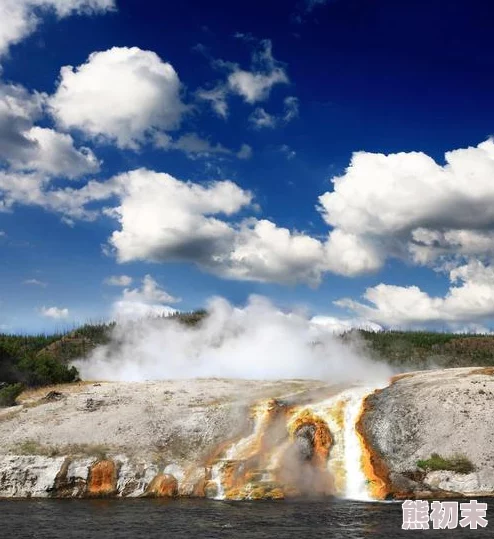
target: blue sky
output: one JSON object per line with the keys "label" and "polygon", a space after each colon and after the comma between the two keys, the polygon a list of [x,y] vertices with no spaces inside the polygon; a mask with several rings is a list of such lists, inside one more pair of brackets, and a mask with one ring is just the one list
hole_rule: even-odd
{"label": "blue sky", "polygon": [[241,306],[252,293],[266,296],[282,309],[306,309],[308,314],[347,320],[350,324],[490,331],[494,313],[494,161],[493,124],[494,58],[490,52],[494,25],[494,11],[489,1],[421,1],[409,2],[352,0],[257,2],[191,1],[173,3],[127,0],[0,0],[0,327],[5,331],[47,331],[119,315],[201,307],[217,294]]}

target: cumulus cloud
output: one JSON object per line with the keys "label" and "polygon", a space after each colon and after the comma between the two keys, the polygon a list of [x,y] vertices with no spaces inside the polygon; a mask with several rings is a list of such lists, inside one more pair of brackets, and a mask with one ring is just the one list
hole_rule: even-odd
{"label": "cumulus cloud", "polygon": [[116,275],[108,277],[104,280],[105,284],[112,286],[118,286],[127,287],[131,285],[133,281],[132,277],[125,275]]}
{"label": "cumulus cloud", "polygon": [[[0,172],[0,190],[4,194],[0,209],[8,209],[17,202],[39,205],[73,219],[94,219],[103,213],[117,221],[119,227],[111,235],[108,243],[120,262],[139,261],[189,261],[215,274],[229,278],[267,282],[305,282],[316,286],[327,271],[347,276],[377,271],[389,256],[408,258],[414,263],[431,263],[437,268],[451,268],[475,258],[491,260],[494,235],[494,188],[491,179],[494,174],[494,142],[489,140],[476,147],[448,152],[444,167],[423,154],[409,153],[386,155],[361,153],[355,154],[345,174],[334,179],[334,191],[321,195],[319,209],[331,229],[325,240],[284,228],[266,219],[250,218],[245,215],[246,210],[253,209],[252,194],[230,181],[219,181],[208,184],[185,182],[166,174],[140,169],[114,177],[105,182],[91,181],[81,188],[50,189],[46,179],[36,174]],[[108,201],[107,208],[98,208],[94,203]]]}
{"label": "cumulus cloud", "polygon": [[347,258],[358,260],[371,257],[371,263],[343,265],[341,272],[348,275],[358,273],[363,265],[375,270],[390,256],[404,258],[420,264],[431,264],[448,257],[493,256],[494,210],[494,141],[490,139],[474,147],[450,151],[445,154],[445,165],[439,164],[422,152],[405,152],[389,155],[358,152],[353,155],[350,165],[342,176],[333,178],[334,190],[319,196],[320,210],[327,224],[334,228],[332,235],[338,233],[347,238],[354,237],[354,247],[347,245]]}
{"label": "cumulus cloud", "polygon": [[367,289],[363,296],[364,302],[360,302],[347,298],[339,300],[335,303],[341,307],[347,308],[359,315],[377,323],[392,327],[424,327],[428,324],[446,324],[454,328],[466,324],[477,323],[494,318],[494,266],[486,265],[477,260],[450,270],[449,275],[451,285],[447,293],[444,297],[430,295],[416,286],[400,286],[381,284]]}
{"label": "cumulus cloud", "polygon": [[52,113],[59,126],[64,129],[78,129],[90,138],[114,142],[121,148],[137,149],[147,139],[152,140],[152,135],[157,131],[173,130],[178,127],[186,110],[180,96],[181,84],[177,74],[171,64],[164,62],[154,52],[142,50],[137,47],[114,47],[105,51],[92,53],[86,62],[78,67],[66,66],[62,68],[58,88],[49,101]]}
{"label": "cumulus cloud", "polygon": [[59,133],[52,129],[35,126],[34,122],[42,116],[46,96],[37,92],[31,93],[20,85],[0,84],[0,160],[5,162],[15,171],[38,171],[53,176],[63,176],[67,178],[75,178],[85,174],[98,172],[100,164],[91,150],[87,148],[75,148],[71,135]]}
{"label": "cumulus cloud", "polygon": [[323,245],[320,241],[302,233],[293,232],[285,228],[281,228],[269,220],[262,220],[252,219],[242,223],[233,239],[228,257],[224,257],[221,265],[215,271],[229,277],[237,279],[287,283],[305,282],[314,286],[319,284],[322,275],[326,268],[326,258]]}
{"label": "cumulus cloud", "polygon": [[133,320],[141,318],[157,316],[166,316],[174,313],[177,310],[166,304],[179,302],[180,298],[174,297],[161,288],[155,280],[149,274],[143,278],[141,287],[132,289],[124,288],[122,295],[113,305],[113,316],[118,320]]}
{"label": "cumulus cloud", "polygon": [[66,308],[60,308],[55,306],[47,307],[43,306],[41,309],[42,316],[54,319],[63,319],[67,318],[69,314],[69,310]]}
{"label": "cumulus cloud", "polygon": [[36,173],[18,173],[0,170],[0,211],[11,211],[15,205],[29,205],[41,207],[46,210],[62,214],[65,218],[70,220],[75,219],[94,220],[101,215],[101,210],[93,208],[88,209],[86,205],[108,199],[118,191],[117,187],[113,181],[104,182],[90,181],[81,188],[50,188],[50,178],[44,174]]}
{"label": "cumulus cloud", "polygon": [[127,301],[137,301],[149,303],[153,302],[164,303],[162,302],[174,303],[181,300],[172,296],[162,289],[154,279],[148,274],[143,279],[141,288],[133,289],[124,289],[123,294],[123,299]]}
{"label": "cumulus cloud", "polygon": [[[0,192],[4,192],[3,209],[9,209],[16,203],[37,205],[70,218],[92,220],[104,214],[118,221],[119,228],[112,233],[108,242],[109,252],[114,252],[119,262],[142,261],[166,262],[179,261],[191,262],[206,270],[227,278],[271,282],[295,283],[300,281],[315,285],[319,283],[323,274],[330,268],[329,253],[326,244],[303,233],[280,227],[269,220],[245,217],[234,219],[241,210],[253,209],[252,194],[228,180],[201,184],[181,181],[167,174],[139,169],[115,177],[105,182],[91,181],[81,188],[48,189],[41,178],[31,175],[0,174]],[[93,203],[111,200],[117,202],[98,209]]]}
{"label": "cumulus cloud", "polygon": [[19,42],[35,31],[44,12],[53,13],[60,19],[75,14],[96,14],[115,9],[115,0],[1,0],[0,5],[0,56],[8,52],[10,46]]}
{"label": "cumulus cloud", "polygon": [[[443,167],[421,153],[409,153],[386,155],[361,153],[355,155],[345,174],[334,179],[334,190],[319,197],[319,209],[331,229],[325,239],[318,239],[301,232],[286,229],[266,219],[250,218],[244,212],[254,209],[251,194],[229,180],[203,184],[181,181],[167,174],[140,169],[114,177],[105,182],[91,181],[81,188],[50,189],[42,175],[0,172],[0,189],[4,194],[0,209],[8,209],[17,202],[39,205],[73,219],[94,219],[103,213],[117,221],[119,227],[110,236],[108,244],[120,262],[139,261],[188,261],[218,275],[229,278],[267,282],[305,282],[316,286],[327,271],[348,276],[377,271],[389,256],[408,258],[414,263],[431,263],[437,268],[454,267],[475,257],[491,261],[494,232],[494,187],[490,179],[494,173],[494,142],[489,140],[474,148],[449,152]],[[98,208],[94,202],[109,201],[106,208]]]}
{"label": "cumulus cloud", "polygon": [[333,331],[319,324],[313,323],[304,316],[296,312],[283,313],[264,298],[255,296],[250,298],[245,308],[235,307],[222,298],[213,298],[208,305],[209,316],[197,327],[189,328],[171,320],[149,320],[132,324],[117,324],[110,344],[96,348],[90,358],[75,363],[84,379],[135,381],[203,377],[219,377],[255,379],[310,379],[327,380],[333,383],[386,380],[392,373],[386,365],[372,361],[354,347],[347,346],[334,336]]}
{"label": "cumulus cloud", "polygon": [[311,324],[313,324],[333,333],[338,334],[345,333],[353,329],[359,329],[376,332],[384,330],[382,326],[372,321],[359,318],[342,318],[331,316],[317,315],[310,319]]}
{"label": "cumulus cloud", "polygon": [[[13,179],[11,175],[0,175],[0,191],[4,191],[4,210],[18,202],[35,204],[73,219],[94,219],[103,214],[116,220],[119,228],[110,235],[107,252],[113,252],[119,262],[143,261],[164,262],[183,261],[193,263],[210,272],[232,279],[287,283],[305,282],[315,287],[327,271],[341,271],[342,267],[361,272],[375,265],[373,251],[353,238],[339,238],[339,232],[333,235],[325,242],[298,231],[290,230],[268,220],[238,215],[241,211],[254,210],[252,193],[227,180],[202,184],[181,181],[169,175],[144,169],[140,169],[114,177],[105,182],[91,181],[81,188],[48,189],[41,179],[31,175],[19,175]],[[344,251],[357,245],[365,255],[356,261]],[[112,204],[98,209],[93,203],[112,200]]]}
{"label": "cumulus cloud", "polygon": [[116,248],[118,259],[123,262],[134,260],[189,260],[206,262],[220,257],[225,250],[225,243],[230,241],[234,231],[226,222],[213,216],[217,214],[232,215],[251,202],[252,195],[230,181],[214,182],[206,186],[178,180],[169,175],[141,169],[118,176],[114,181],[122,187],[120,206],[114,209],[113,214],[120,222],[121,230],[114,232],[110,240],[111,245]]}
{"label": "cumulus cloud", "polygon": [[76,149],[72,137],[67,134],[59,133],[52,129],[37,127],[33,127],[24,134],[26,139],[32,142],[31,150],[21,152],[17,158],[9,157],[8,161],[15,170],[38,171],[54,176],[62,176],[66,178],[76,178],[86,174],[98,172],[100,167],[100,163],[94,154],[89,148],[83,147]]}
{"label": "cumulus cloud", "polygon": [[382,263],[378,248],[371,242],[355,234],[348,233],[340,229],[336,229],[331,232],[325,245],[329,270],[337,274],[354,276],[378,270]]}
{"label": "cumulus cloud", "polygon": [[120,223],[120,228],[111,235],[109,243],[121,263],[140,260],[157,262],[186,261],[194,263],[207,270],[222,276],[235,279],[292,283],[303,281],[316,286],[327,267],[327,253],[323,243],[309,236],[280,227],[268,220],[245,218],[236,223],[224,219],[251,205],[253,195],[229,181],[214,182],[208,185],[201,185],[178,180],[169,175],[141,169],[115,177],[113,181],[118,187],[119,205],[106,212]]}

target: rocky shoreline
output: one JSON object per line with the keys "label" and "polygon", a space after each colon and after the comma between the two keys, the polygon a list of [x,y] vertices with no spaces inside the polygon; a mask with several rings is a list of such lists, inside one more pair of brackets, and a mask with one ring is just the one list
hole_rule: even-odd
{"label": "rocky shoreline", "polygon": [[[361,481],[364,499],[436,498],[494,496],[494,370],[489,368],[466,368],[410,373],[395,378],[386,386],[367,394],[321,382],[301,380],[271,382],[208,379],[131,383],[84,383],[46,388],[22,395],[19,406],[0,410],[0,498],[167,497],[200,497],[236,499],[267,499],[315,495],[348,496],[348,481]],[[418,464],[437,452],[444,458],[462,454],[473,467],[469,473],[419,468]],[[354,415],[349,406],[360,408]]]}

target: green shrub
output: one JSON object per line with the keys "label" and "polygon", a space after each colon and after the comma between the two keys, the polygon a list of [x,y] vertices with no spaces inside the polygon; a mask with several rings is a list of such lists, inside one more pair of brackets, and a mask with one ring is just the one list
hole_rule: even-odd
{"label": "green shrub", "polygon": [[67,383],[79,380],[78,370],[74,367],[69,367],[51,356],[45,354],[41,354],[36,356],[26,356],[21,359],[18,364],[19,369],[23,372],[26,378],[26,383],[30,386],[38,386],[62,383]]}
{"label": "green shrub", "polygon": [[16,384],[9,385],[0,389],[0,407],[6,407],[15,406],[17,397],[21,394],[24,388],[23,384],[18,383]]}
{"label": "green shrub", "polygon": [[433,453],[429,459],[420,460],[416,463],[418,467],[428,472],[429,471],[445,470],[452,471],[459,473],[466,474],[473,472],[475,468],[471,461],[466,457],[462,455],[455,455],[450,458],[443,457],[436,453]]}

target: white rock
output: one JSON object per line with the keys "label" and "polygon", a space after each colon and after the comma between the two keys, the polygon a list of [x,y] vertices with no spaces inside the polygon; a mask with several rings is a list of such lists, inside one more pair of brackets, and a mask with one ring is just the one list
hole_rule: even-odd
{"label": "white rock", "polygon": [[66,457],[24,456],[1,456],[0,458],[0,497],[41,497],[39,498],[48,497],[54,486],[55,479]]}

